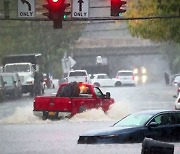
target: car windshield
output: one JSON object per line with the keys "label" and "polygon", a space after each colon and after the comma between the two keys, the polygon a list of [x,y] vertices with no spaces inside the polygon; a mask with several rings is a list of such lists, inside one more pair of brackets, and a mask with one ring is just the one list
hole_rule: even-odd
{"label": "car windshield", "polygon": [[148,120],[154,115],[149,113],[150,114],[145,113],[147,114],[142,113],[144,114],[140,113],[135,113],[137,114],[132,114],[124,118],[115,124],[114,127],[121,127],[136,126],[141,126],[145,125]]}
{"label": "car windshield", "polygon": [[132,76],[134,74],[131,72],[118,72],[118,76]]}
{"label": "car windshield", "polygon": [[30,66],[26,64],[24,65],[6,65],[5,69],[7,73],[8,72],[29,72],[30,70]]}

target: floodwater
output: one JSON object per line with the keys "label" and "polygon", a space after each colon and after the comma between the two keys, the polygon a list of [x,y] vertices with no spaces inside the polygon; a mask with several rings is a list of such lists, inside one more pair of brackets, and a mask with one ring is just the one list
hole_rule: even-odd
{"label": "floodwater", "polygon": [[[83,113],[76,115],[70,119],[54,120],[46,120],[44,121],[40,118],[34,116],[32,111],[33,99],[26,99],[26,105],[17,106],[13,114],[0,119],[0,134],[1,138],[0,143],[0,153],[5,154],[32,154],[30,153],[39,154],[43,153],[68,154],[76,154],[83,153],[90,154],[94,153],[101,154],[107,154],[111,153],[116,154],[140,154],[142,147],[142,143],[134,144],[109,144],[87,145],[77,144],[77,142],[79,135],[87,131],[96,129],[100,129],[112,126],[115,122],[130,113],[141,110],[150,109],[159,109],[157,108],[174,109],[174,98],[172,97],[174,92],[171,87],[167,87],[162,84],[157,85],[150,85],[133,87],[111,88],[102,88],[103,92],[110,91],[113,98],[115,98],[115,104],[111,106],[110,110],[106,114],[100,109],[95,109],[89,110]],[[180,143],[171,143],[175,145],[174,154],[180,154]]]}

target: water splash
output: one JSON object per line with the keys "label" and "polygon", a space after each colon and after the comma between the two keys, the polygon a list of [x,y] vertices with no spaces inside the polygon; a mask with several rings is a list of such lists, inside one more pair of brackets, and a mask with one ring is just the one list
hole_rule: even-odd
{"label": "water splash", "polygon": [[71,121],[75,122],[74,121],[78,122],[85,121],[109,121],[110,119],[104,112],[101,108],[97,109],[93,109],[85,111],[85,112],[74,115],[70,120]]}
{"label": "water splash", "polygon": [[130,113],[131,111],[131,109],[128,104],[125,104],[121,102],[117,102],[113,104],[112,104],[107,112],[108,113],[104,113],[104,112],[101,108],[97,109],[92,109],[82,113],[78,114],[77,114],[70,119],[70,121],[79,121],[77,122],[84,121],[104,121],[119,120]]}
{"label": "water splash", "polygon": [[[131,110],[128,104],[127,103],[117,102],[112,105],[111,105],[109,110],[105,114],[104,111],[103,112],[102,108],[96,109],[86,110],[88,111],[78,114],[77,114],[70,119],[63,119],[61,120],[72,122],[94,121],[111,121],[118,120],[130,113]],[[17,107],[13,115],[10,116],[2,119],[0,120],[0,124],[25,124],[34,123],[36,124],[47,123],[60,122],[58,121],[46,120],[42,120],[42,118],[34,116],[32,107],[28,107],[30,106],[26,107]]]}
{"label": "water splash", "polygon": [[33,115],[32,107],[17,107],[14,114],[8,117],[4,118],[0,120],[0,123],[11,124],[21,124],[34,123],[38,123],[43,120],[41,119],[40,118]]}
{"label": "water splash", "polygon": [[129,104],[127,103],[117,102],[113,104],[112,104],[107,112],[107,116],[112,119],[117,120],[119,120],[127,115],[131,113],[132,110]]}

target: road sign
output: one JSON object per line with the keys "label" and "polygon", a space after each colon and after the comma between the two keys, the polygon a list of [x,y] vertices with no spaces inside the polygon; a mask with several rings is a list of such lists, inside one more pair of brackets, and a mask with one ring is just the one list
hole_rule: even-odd
{"label": "road sign", "polygon": [[35,0],[18,0],[18,17],[21,18],[34,18],[35,16]]}
{"label": "road sign", "polygon": [[89,14],[89,0],[72,0],[72,18],[88,18]]}
{"label": "road sign", "polygon": [[69,56],[68,58],[69,58],[71,66],[71,69],[76,63],[76,62],[73,58]]}
{"label": "road sign", "polygon": [[68,73],[71,69],[71,64],[69,58],[63,58],[62,61],[62,65],[63,73]]}

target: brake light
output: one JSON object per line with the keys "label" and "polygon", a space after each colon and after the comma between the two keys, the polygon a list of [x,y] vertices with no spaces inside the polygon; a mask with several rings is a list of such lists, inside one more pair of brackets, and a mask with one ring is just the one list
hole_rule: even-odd
{"label": "brake light", "polygon": [[132,80],[134,80],[134,74],[132,77]]}
{"label": "brake light", "polygon": [[180,103],[180,99],[178,99],[178,103]]}

